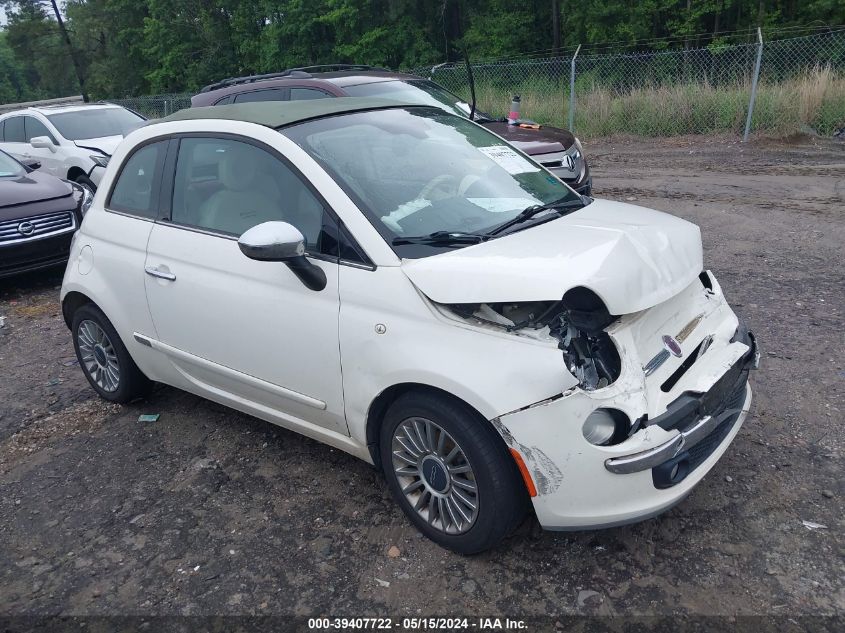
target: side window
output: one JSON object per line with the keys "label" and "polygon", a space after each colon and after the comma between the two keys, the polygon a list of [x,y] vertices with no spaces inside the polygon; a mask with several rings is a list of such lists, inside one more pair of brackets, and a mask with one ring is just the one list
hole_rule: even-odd
{"label": "side window", "polygon": [[25,138],[28,143],[33,137],[46,136],[51,139],[54,144],[57,144],[55,139],[48,129],[42,122],[35,118],[30,116],[25,116]]}
{"label": "side window", "polygon": [[158,214],[158,180],[156,176],[163,161],[166,153],[167,141],[161,141],[142,147],[136,151],[124,162],[111,194],[107,207],[114,210],[149,218],[155,218]]}
{"label": "side window", "polygon": [[297,227],[304,234],[309,251],[321,252],[321,240],[324,211],[322,204],[295,173],[282,161],[265,150],[248,143],[230,139],[198,138],[183,138],[179,147],[173,193],[172,222],[203,229],[238,236],[253,226],[268,221],[285,221]]}
{"label": "side window", "polygon": [[295,88],[290,88],[290,100],[306,100],[328,98],[332,96],[318,89],[306,88]]}
{"label": "side window", "polygon": [[264,101],[281,101],[286,99],[286,89],[265,89],[238,94],[235,98],[235,103],[257,102]]}
{"label": "side window", "polygon": [[24,124],[24,117],[20,116],[16,116],[5,119],[4,136],[5,142],[26,142]]}
{"label": "side window", "polygon": [[234,96],[233,95],[229,95],[214,103],[214,105],[222,105],[231,104],[233,101]]}
{"label": "side window", "polygon": [[5,121],[0,121],[0,142],[5,142],[5,129],[4,131],[5,125]]}

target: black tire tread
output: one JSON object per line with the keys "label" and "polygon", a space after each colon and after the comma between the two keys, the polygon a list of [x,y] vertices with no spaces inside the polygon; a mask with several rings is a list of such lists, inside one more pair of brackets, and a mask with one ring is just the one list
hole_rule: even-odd
{"label": "black tire tread", "polygon": [[[87,380],[101,398],[111,402],[124,404],[141,397],[148,395],[152,389],[153,384],[141,371],[137,366],[111,323],[102,311],[92,303],[87,303],[76,310],[72,316],[72,332],[74,348],[78,361]],[[118,388],[115,392],[110,393],[103,390],[95,383],[84,368],[80,352],[77,343],[77,333],[79,325],[85,319],[97,322],[107,333],[120,363],[121,378]]]}
{"label": "black tire tread", "polygon": [[77,183],[89,187],[94,193],[97,189],[97,186],[93,182],[87,175],[78,175],[73,181]]}
{"label": "black tire tread", "polygon": [[[428,537],[442,546],[462,554],[474,554],[494,547],[515,530],[522,523],[528,508],[529,500],[524,483],[514,461],[502,439],[491,425],[473,409],[459,400],[435,392],[415,391],[404,394],[391,404],[384,417],[380,435],[380,449],[384,473],[394,498],[414,525]],[[467,455],[475,471],[482,499],[479,515],[474,526],[463,535],[447,535],[429,526],[408,504],[392,471],[391,443],[393,430],[403,420],[414,415],[428,417],[447,430],[458,442]],[[481,489],[482,481],[486,482],[485,490]]]}

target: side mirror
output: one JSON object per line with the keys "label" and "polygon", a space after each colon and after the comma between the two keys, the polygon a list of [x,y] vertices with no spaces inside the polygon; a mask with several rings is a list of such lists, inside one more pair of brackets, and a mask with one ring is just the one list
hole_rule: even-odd
{"label": "side mirror", "polygon": [[260,261],[284,262],[305,286],[312,290],[319,291],[324,289],[327,283],[325,272],[305,257],[305,238],[297,228],[288,223],[279,221],[270,221],[254,226],[242,234],[238,240],[238,245],[242,253],[249,258]]}
{"label": "side mirror", "polygon": [[30,145],[34,148],[41,148],[48,149],[55,153],[57,151],[55,145],[49,137],[45,136],[41,136],[37,137],[30,138]]}
{"label": "side mirror", "polygon": [[21,159],[20,161],[22,165],[26,168],[27,172],[31,172],[37,170],[42,166],[40,161],[36,159]]}

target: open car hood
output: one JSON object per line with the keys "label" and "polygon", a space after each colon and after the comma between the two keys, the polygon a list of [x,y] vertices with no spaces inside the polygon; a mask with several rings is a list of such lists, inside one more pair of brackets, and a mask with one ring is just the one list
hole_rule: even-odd
{"label": "open car hood", "polygon": [[569,289],[581,286],[591,289],[603,300],[611,314],[620,315],[642,310],[667,300],[688,286],[703,268],[700,230],[696,225],[671,215],[633,205],[597,199],[592,204],[564,217],[490,241],[426,258],[402,260],[402,270],[426,296],[438,303],[486,303],[558,300]]}
{"label": "open car hood", "polygon": [[524,128],[498,121],[481,123],[484,127],[501,136],[510,143],[529,155],[540,155],[565,151],[574,144],[574,135],[567,130],[542,125],[539,129]]}

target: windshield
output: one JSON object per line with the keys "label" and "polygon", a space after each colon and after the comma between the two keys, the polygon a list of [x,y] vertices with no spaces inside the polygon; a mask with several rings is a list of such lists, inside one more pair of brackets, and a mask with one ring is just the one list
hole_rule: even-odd
{"label": "windshield", "polygon": [[26,170],[19,163],[4,152],[0,151],[0,177],[18,177],[26,174]]}
{"label": "windshield", "polygon": [[468,234],[485,234],[518,215],[529,206],[569,201],[580,201],[580,196],[528,158],[477,124],[434,108],[409,107],[356,113],[315,120],[287,128],[282,131],[318,161],[369,216],[375,227],[402,257],[417,257],[468,244],[421,244],[396,245],[397,238],[424,236],[439,232]]}
{"label": "windshield", "polygon": [[115,107],[113,108],[95,108],[50,115],[47,117],[63,137],[71,141],[112,136],[124,136],[142,124],[145,119],[137,114],[123,108]]}
{"label": "windshield", "polygon": [[424,105],[431,105],[445,110],[450,113],[468,117],[470,110],[470,106],[455,95],[434,83],[426,80],[390,80],[343,87],[344,91],[350,96],[372,97],[390,99],[403,102]]}

